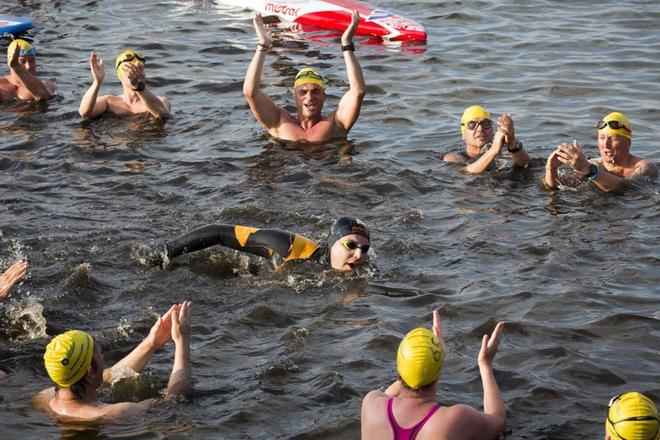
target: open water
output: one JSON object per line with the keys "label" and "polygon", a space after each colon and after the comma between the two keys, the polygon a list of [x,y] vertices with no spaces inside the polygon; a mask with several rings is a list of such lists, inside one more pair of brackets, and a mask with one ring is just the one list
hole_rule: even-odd
{"label": "open water", "polygon": [[[346,141],[320,146],[285,145],[269,139],[251,115],[241,93],[243,76],[256,44],[250,12],[205,1],[2,1],[2,12],[33,17],[40,74],[55,81],[58,96],[44,105],[11,102],[0,105],[0,255],[3,269],[17,256],[30,259],[29,276],[0,308],[0,367],[11,375],[0,384],[1,438],[293,438],[297,439],[358,438],[360,401],[367,392],[395,380],[395,353],[400,337],[415,326],[431,326],[431,310],[441,308],[449,350],[437,398],[443,404],[465,403],[481,407],[482,393],[476,361],[481,336],[499,320],[508,322],[494,368],[508,409],[508,439],[602,438],[608,398],[627,389],[641,390],[660,403],[660,295],[659,196],[657,184],[645,184],[619,195],[605,195],[588,186],[551,192],[539,185],[546,156],[562,141],[580,140],[592,157],[597,155],[595,121],[613,109],[627,113],[634,125],[633,152],[659,162],[660,80],[660,7],[657,1],[430,1],[373,0],[378,7],[396,11],[425,25],[430,35],[427,47],[374,44],[358,37],[358,56],[369,86],[361,117]],[[49,336],[73,327],[88,330],[102,342],[107,364],[115,363],[145,336],[156,315],[186,298],[194,302],[193,353],[194,390],[189,400],[161,406],[143,416],[113,427],[60,426],[31,407],[31,395],[50,385],[40,360]],[[348,277],[305,263],[273,275],[264,261],[217,248],[181,258],[164,271],[143,266],[138,250],[205,224],[220,222],[286,228],[322,240],[332,220],[342,214],[357,214],[370,224],[376,271]],[[145,53],[150,86],[173,101],[173,116],[163,125],[145,118],[80,121],[76,109],[91,80],[87,59],[95,49],[109,64],[128,46]],[[512,171],[506,164],[480,177],[467,176],[440,160],[444,153],[459,147],[461,110],[479,102],[496,114],[512,112],[518,135],[536,161],[530,170]],[[348,85],[336,33],[279,27],[266,63],[263,87],[279,105],[292,109],[291,82],[297,68],[314,65],[329,78],[327,109],[332,110]],[[117,383],[103,399],[114,402],[130,395],[155,396],[166,384],[174,351],[170,346],[157,353],[141,378]],[[120,93],[119,84],[109,66],[103,92]]]}

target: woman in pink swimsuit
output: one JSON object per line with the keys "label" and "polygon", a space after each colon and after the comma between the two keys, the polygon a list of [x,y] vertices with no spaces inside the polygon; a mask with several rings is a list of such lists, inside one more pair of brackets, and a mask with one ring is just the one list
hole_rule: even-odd
{"label": "woman in pink swimsuit", "polygon": [[397,357],[397,370],[400,377],[384,392],[374,390],[367,394],[362,403],[361,420],[362,440],[378,439],[411,440],[443,439],[450,440],[494,440],[504,430],[505,418],[505,407],[491,368],[503,331],[504,322],[498,323],[491,336],[484,335],[478,360],[484,391],[484,412],[470,406],[460,404],[448,407],[440,406],[436,403],[436,389],[446,351],[439,313],[436,309],[433,314],[434,319],[433,332],[423,328],[414,329],[405,336],[399,347]]}

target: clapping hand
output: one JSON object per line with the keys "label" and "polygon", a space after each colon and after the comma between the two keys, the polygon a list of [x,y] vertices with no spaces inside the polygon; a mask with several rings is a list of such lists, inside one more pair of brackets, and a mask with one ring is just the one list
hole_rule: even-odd
{"label": "clapping hand", "polygon": [[10,292],[14,285],[18,282],[24,277],[27,270],[28,264],[26,260],[20,260],[9,267],[0,277],[0,301],[2,301],[8,297]]}
{"label": "clapping hand", "polygon": [[353,10],[351,16],[351,22],[343,34],[341,38],[341,44],[345,46],[351,43],[354,36],[357,30],[359,22],[360,15],[357,10]]}
{"label": "clapping hand", "polygon": [[480,366],[486,366],[490,368],[493,360],[497,352],[498,347],[504,328],[504,322],[499,322],[496,326],[490,337],[488,335],[484,335],[482,339],[482,345],[478,357],[478,362]]}
{"label": "clapping hand", "polygon": [[256,13],[253,20],[255,31],[257,35],[259,44],[270,47],[272,44],[271,39],[268,33],[265,28],[262,15],[260,13]]}
{"label": "clapping hand", "polygon": [[105,78],[104,61],[103,59],[98,59],[96,52],[92,51],[89,60],[91,73],[94,81],[99,84],[101,84]]}

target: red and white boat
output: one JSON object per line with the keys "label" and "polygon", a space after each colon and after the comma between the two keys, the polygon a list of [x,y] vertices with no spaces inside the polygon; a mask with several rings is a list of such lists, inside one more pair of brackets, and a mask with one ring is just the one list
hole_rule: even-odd
{"label": "red and white boat", "polygon": [[357,10],[360,15],[360,21],[356,34],[363,36],[377,36],[392,41],[405,41],[409,40],[426,41],[427,37],[425,29],[418,23],[396,14],[359,1],[351,0],[218,0],[223,4],[248,8],[260,13],[264,16],[275,16],[286,21],[323,28],[343,31],[351,23],[351,10]]}

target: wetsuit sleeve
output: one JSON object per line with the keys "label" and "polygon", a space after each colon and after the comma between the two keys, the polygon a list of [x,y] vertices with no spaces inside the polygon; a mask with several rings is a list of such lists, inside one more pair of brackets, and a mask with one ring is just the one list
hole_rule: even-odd
{"label": "wetsuit sleeve", "polygon": [[303,236],[286,231],[274,229],[261,229],[236,225],[235,226],[219,224],[206,226],[190,232],[165,244],[168,256],[171,260],[182,254],[193,252],[219,244],[234,249],[269,258],[276,254],[286,261],[297,259],[304,259],[315,258],[322,250],[315,242]]}

